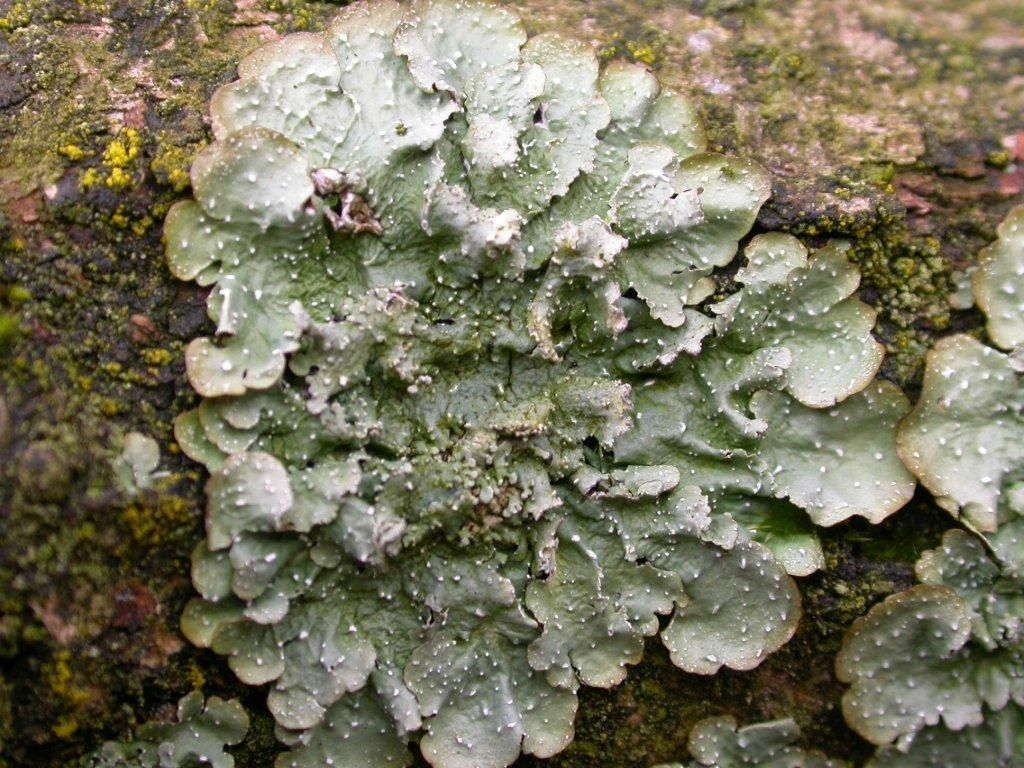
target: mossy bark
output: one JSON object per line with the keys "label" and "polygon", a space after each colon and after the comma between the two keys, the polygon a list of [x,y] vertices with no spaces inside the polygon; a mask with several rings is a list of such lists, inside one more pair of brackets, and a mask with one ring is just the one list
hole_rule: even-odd
{"label": "mossy bark", "polygon": [[[202,528],[203,475],[174,445],[170,419],[195,401],[183,374],[182,349],[189,338],[209,330],[201,290],[173,281],[163,264],[160,222],[171,202],[188,194],[188,164],[209,138],[206,104],[214,87],[232,78],[237,60],[264,40],[298,28],[319,27],[338,5],[302,0],[17,0],[0,3],[0,766],[65,766],[104,739],[121,737],[137,722],[169,715],[177,698],[193,688],[244,698],[255,724],[238,755],[245,768],[270,766],[275,749],[262,692],[238,684],[219,658],[190,648],[177,631],[178,614],[189,596],[188,555]],[[529,0],[516,4],[532,31],[557,30],[592,41],[605,58],[627,57],[647,64],[699,102],[715,145],[762,161],[775,177],[774,197],[761,213],[757,230],[784,229],[817,244],[831,237],[848,238],[864,274],[861,295],[879,310],[879,333],[890,353],[883,372],[913,394],[919,385],[924,351],[933,339],[954,329],[980,333],[980,315],[948,304],[959,278],[1024,188],[1024,9],[1017,0],[868,0],[855,6],[843,0]],[[831,663],[846,625],[875,602],[912,582],[911,562],[950,523],[923,495],[883,527],[851,523],[826,532],[828,570],[801,582],[807,615],[795,640],[755,671],[700,678],[677,671],[653,642],[644,663],[615,691],[583,691],[576,743],[551,763],[561,766],[641,766],[684,756],[686,731],[701,716],[731,712],[743,721],[793,715],[804,728],[804,741],[857,763],[871,750],[844,727]],[[156,487],[131,497],[116,485],[109,463],[126,431],[151,434],[163,450]]]}

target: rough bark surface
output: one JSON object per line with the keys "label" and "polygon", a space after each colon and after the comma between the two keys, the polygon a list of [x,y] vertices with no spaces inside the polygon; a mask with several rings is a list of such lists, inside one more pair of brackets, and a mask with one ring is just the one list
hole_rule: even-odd
{"label": "rough bark surface", "polygon": [[[202,472],[179,454],[171,433],[171,418],[195,402],[183,375],[182,346],[209,326],[200,289],[173,281],[163,264],[160,221],[171,203],[187,194],[189,161],[210,139],[206,106],[212,90],[233,77],[236,61],[263,41],[299,28],[320,27],[338,5],[301,0],[0,0],[0,766],[65,766],[103,740],[123,736],[136,722],[170,716],[177,698],[194,688],[243,698],[255,725],[236,755],[245,768],[270,766],[276,749],[262,691],[239,685],[219,658],[190,647],[178,633],[178,615],[190,593],[187,559],[202,527]],[[592,41],[604,56],[642,61],[699,102],[714,144],[764,163],[775,177],[774,197],[761,213],[756,231],[783,229],[816,244],[830,237],[848,238],[864,275],[861,296],[880,311],[879,333],[890,354],[883,372],[914,396],[929,343],[952,329],[981,333],[980,314],[951,308],[948,299],[1005,212],[1024,192],[1024,8],[1018,0],[869,0],[855,4],[840,0],[529,0],[517,4],[532,32],[553,29]],[[576,741],[553,766],[642,766],[684,756],[686,732],[698,718],[731,712],[742,722],[793,715],[803,728],[803,742],[859,763],[871,750],[843,725],[832,661],[846,625],[875,602],[913,582],[911,563],[920,551],[935,544],[949,521],[923,496],[880,528],[851,523],[826,532],[828,570],[801,583],[807,613],[796,640],[754,672],[695,677],[676,670],[656,643],[620,688],[583,693]],[[125,433],[135,430],[156,437],[164,454],[156,487],[131,499],[115,483],[109,463]]]}

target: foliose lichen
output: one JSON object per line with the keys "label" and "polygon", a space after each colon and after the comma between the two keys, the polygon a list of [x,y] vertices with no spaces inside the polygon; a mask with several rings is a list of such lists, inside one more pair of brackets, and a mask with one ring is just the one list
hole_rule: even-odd
{"label": "foliose lichen", "polygon": [[158,444],[152,437],[136,432],[130,432],[124,436],[122,450],[111,462],[115,477],[118,483],[127,494],[134,496],[139,492],[152,487],[160,461],[160,452]]}
{"label": "foliose lichen", "polygon": [[977,304],[987,317],[987,332],[994,344],[1002,349],[1012,349],[1024,345],[1024,297],[1021,292],[1024,281],[1024,206],[1019,206],[1011,211],[999,227],[997,240],[979,253],[979,267],[972,277],[972,288]]}
{"label": "foliose lichen", "polygon": [[1005,355],[964,334],[942,339],[928,356],[922,398],[899,427],[900,454],[938,501],[971,530],[947,531],[939,548],[924,553],[915,567],[920,585],[890,597],[853,624],[837,661],[838,678],[852,685],[844,697],[844,713],[851,726],[871,742],[882,746],[872,765],[1002,765],[1014,751],[1024,698],[1024,470],[1020,343],[1014,331],[1024,320],[1024,308],[1012,298],[1024,289],[1024,244],[1019,231],[1024,208],[1017,208],[1000,230],[1000,240],[984,252],[972,284],[978,304],[988,315],[991,339],[1010,351]]}
{"label": "foliose lichen", "polygon": [[1014,209],[999,230],[1000,240],[982,252],[979,267],[973,276],[972,287],[978,306],[986,313],[991,340],[1003,353],[963,333],[941,339],[928,354],[922,394],[916,407],[900,427],[898,439],[901,458],[936,498],[938,504],[980,532],[995,532],[1000,523],[999,506],[1007,504],[1024,468],[1024,393],[1021,358],[1024,305],[1014,297],[1024,291],[1024,206]]}
{"label": "foliose lichen", "polygon": [[842,768],[845,763],[828,759],[818,750],[806,750],[794,744],[800,738],[800,729],[792,719],[782,719],[739,727],[734,717],[727,716],[705,718],[691,729],[688,741],[688,749],[693,759],[687,763],[664,764],[655,768],[743,768],[747,766],[759,768]]}
{"label": "foliose lichen", "polygon": [[1024,469],[1024,415],[1021,354],[1024,338],[1019,331],[1024,319],[1024,305],[1013,298],[1024,289],[1024,206],[1014,209],[999,230],[999,241],[983,251],[971,284],[977,303],[987,316],[990,338],[1004,353],[962,333],[942,339],[928,355],[923,389],[919,402],[900,427],[898,438],[901,458],[936,498],[937,503],[980,533],[995,533],[1006,519],[1000,508],[1016,509],[1015,495]]}
{"label": "foliose lichen", "polygon": [[769,193],[768,175],[751,162],[709,153],[693,106],[639,66],[614,62],[601,71],[590,48],[550,33],[528,39],[515,13],[479,2],[418,0],[407,7],[388,1],[346,7],[323,34],[295,34],[263,47],[240,64],[239,79],[216,92],[211,109],[216,140],[191,167],[195,200],[175,205],[165,223],[169,264],[175,275],[212,288],[208,307],[218,333],[192,341],[185,355],[189,379],[205,400],[175,422],[178,445],[209,469],[207,536],[193,554],[193,581],[201,596],[188,605],[181,626],[191,641],[225,655],[241,681],[272,686],[267,702],[289,751],[278,758],[278,767],[405,765],[413,738],[429,762],[445,768],[502,768],[524,753],[549,757],[571,742],[579,685],[612,686],[640,659],[645,638],[659,633],[677,666],[695,673],[752,668],[791,637],[801,611],[792,575],[814,572],[823,559],[810,522],[829,526],[856,514],[877,522],[907,501],[915,485],[895,454],[895,424],[910,406],[895,386],[873,380],[883,353],[870,334],[875,314],[854,296],[859,277],[838,243],[811,254],[789,235],[763,235],[750,242],[732,294],[713,303],[715,269],[729,264]]}
{"label": "foliose lichen", "polygon": [[133,739],[123,742],[108,742],[81,762],[82,768],[188,768],[195,765],[209,766],[213,768],[233,768],[235,762],[232,756],[225,751],[225,747],[240,743],[248,730],[249,724],[248,716],[238,701],[211,697],[205,701],[201,692],[193,691],[178,702],[176,723],[150,722],[140,727]]}
{"label": "foliose lichen", "polygon": [[[959,744],[958,750],[965,751],[975,742],[998,741],[1005,719],[1015,720],[1024,701],[1024,678],[1021,673],[1024,656],[1024,584],[1018,575],[1022,557],[1008,567],[989,557],[981,539],[961,530],[948,531],[939,549],[926,552],[917,565],[918,578],[924,583],[886,599],[853,624],[837,659],[838,678],[852,685],[843,698],[844,715],[851,727],[874,744],[882,745],[872,765],[889,766],[898,754],[909,753],[907,765],[917,765],[937,745]],[[993,752],[980,751],[976,765],[998,765]],[[1006,709],[1014,711],[994,718],[993,714]]]}
{"label": "foliose lichen", "polygon": [[911,748],[905,752],[893,747],[881,748],[866,768],[931,768],[935,766],[952,765],[965,768],[989,768],[993,766],[1017,766],[1024,751],[1024,709],[1014,704],[996,712],[987,712],[981,725],[966,728],[961,731],[953,731],[941,726],[926,728],[916,736]]}

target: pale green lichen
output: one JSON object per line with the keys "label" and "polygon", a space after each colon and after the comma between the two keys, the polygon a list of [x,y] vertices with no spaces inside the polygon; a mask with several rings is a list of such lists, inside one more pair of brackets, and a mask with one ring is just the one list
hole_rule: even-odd
{"label": "pale green lichen", "polygon": [[998,230],[998,240],[979,254],[979,266],[972,277],[972,289],[978,306],[986,314],[988,335],[998,347],[1009,350],[1024,344],[1024,297],[1021,290],[1024,285],[1024,206],[1017,206],[1007,217]]}
{"label": "pale green lichen", "polygon": [[218,334],[191,342],[185,356],[190,382],[207,399],[175,423],[179,446],[209,469],[207,538],[193,553],[193,582],[202,596],[187,607],[181,626],[190,640],[223,655],[244,683],[273,684],[268,701],[287,751],[279,767],[406,765],[412,739],[430,763],[445,768],[502,768],[524,753],[549,757],[571,742],[579,685],[612,686],[640,656],[645,638],[659,633],[679,667],[701,673],[754,667],[793,635],[801,610],[791,573],[810,573],[822,563],[811,520],[828,526],[856,514],[877,522],[908,499],[915,485],[895,456],[894,424],[908,405],[896,388],[872,381],[882,359],[870,310],[853,296],[859,278],[838,244],[811,255],[790,236],[763,236],[749,246],[737,293],[700,311],[716,288],[713,271],[731,261],[769,192],[768,176],[753,163],[709,153],[693,107],[639,66],[612,64],[602,72],[589,48],[549,33],[528,40],[514,13],[473,0],[418,0],[407,7],[391,2],[357,3],[344,9],[323,35],[291,35],[252,54],[212,100],[215,140],[191,169],[196,200],[177,205],[165,223],[169,263],[176,276],[213,287],[208,308]]}
{"label": "pale green lichen", "polygon": [[1014,768],[1019,765],[1024,751],[1024,708],[1012,704],[999,711],[986,713],[982,724],[956,732],[941,726],[926,728],[918,734],[909,750],[904,752],[894,747],[881,748],[865,768],[934,768],[938,766],[955,766],[959,768],[991,768],[995,766]]}
{"label": "pale green lichen", "polygon": [[[881,746],[897,741],[901,751],[913,750],[918,732],[940,723],[951,732],[982,725],[986,711],[999,711],[1011,703],[1024,704],[1024,678],[1020,675],[1024,658],[1024,582],[989,556],[980,540],[963,531],[949,531],[941,548],[925,553],[916,566],[921,585],[891,596],[852,625],[836,663],[837,676],[852,686],[843,699],[844,715],[853,728],[870,741]],[[966,731],[962,739],[972,738]]]}
{"label": "pale green lichen", "polygon": [[82,762],[83,768],[189,768],[196,765],[209,766],[213,768],[233,768],[235,760],[224,748],[241,742],[249,728],[248,716],[238,701],[212,697],[204,702],[202,693],[195,691],[182,698],[178,703],[176,723],[151,722],[140,727],[132,740],[121,742],[108,742]]}
{"label": "pale green lichen", "polygon": [[[718,510],[731,512],[765,542],[793,575],[806,575],[821,566],[820,548],[806,519],[827,527],[857,514],[877,522],[905,504],[915,485],[895,454],[895,425],[910,405],[894,385],[872,380],[882,355],[870,334],[874,313],[852,296],[858,278],[837,245],[811,255],[794,239],[780,234],[756,237],[746,251],[747,263],[736,277],[744,288],[713,307],[714,334],[700,339],[700,354],[683,354],[672,346],[676,335],[654,340],[652,330],[638,325],[645,350],[653,347],[672,360],[667,372],[634,389],[635,425],[616,442],[616,458],[624,463],[671,464],[680,469],[684,483],[695,483],[710,495]],[[689,327],[711,335],[698,314],[688,309],[694,318]],[[620,359],[620,366],[643,369],[643,358]]]}
{"label": "pale green lichen", "polygon": [[787,768],[843,768],[844,763],[829,759],[816,750],[806,750],[795,745],[800,736],[800,729],[792,719],[777,720],[740,727],[732,716],[708,717],[697,723],[691,730],[688,741],[688,749],[693,759],[687,763],[665,764],[656,768]]}
{"label": "pale green lichen", "polygon": [[[929,354],[921,399],[899,428],[899,446],[904,460],[943,506],[975,532],[947,531],[939,548],[924,553],[915,568],[922,584],[888,598],[852,625],[836,663],[837,677],[852,685],[843,698],[844,714],[852,727],[881,748],[871,765],[1003,765],[1015,752],[1013,732],[1024,704],[1024,456],[1024,419],[1019,345],[1005,355],[964,334],[941,340]],[[998,345],[1018,344],[1013,329],[1024,320],[1024,307],[1004,300],[1024,290],[1024,251],[1012,242],[1021,213],[1019,208],[1000,229],[1000,242],[988,249],[973,280],[977,300],[989,317],[989,329]]]}
{"label": "pale green lichen", "polygon": [[980,531],[994,531],[998,523],[998,508],[1007,482],[1024,469],[1024,380],[1019,359],[1012,354],[1005,354],[963,334],[941,339],[928,354],[922,393],[917,405],[900,426],[898,437],[901,458],[935,497],[938,504]]}
{"label": "pale green lichen", "polygon": [[133,496],[142,491],[151,488],[159,473],[157,471],[160,461],[160,451],[157,442],[149,436],[136,432],[130,432],[124,436],[122,450],[111,462],[115,477],[121,488],[128,494]]}
{"label": "pale green lichen", "polygon": [[992,342],[1007,353],[1000,352],[963,333],[940,340],[928,354],[922,394],[918,404],[901,425],[898,436],[901,458],[933,494],[940,505],[982,533],[998,529],[998,508],[1008,485],[1013,486],[1024,469],[1024,365],[1021,357],[1024,341],[1024,305],[1014,298],[1024,291],[1024,240],[1020,239],[1024,219],[1024,206],[1013,210],[999,229],[999,241],[983,250],[972,284],[976,301],[987,317]]}

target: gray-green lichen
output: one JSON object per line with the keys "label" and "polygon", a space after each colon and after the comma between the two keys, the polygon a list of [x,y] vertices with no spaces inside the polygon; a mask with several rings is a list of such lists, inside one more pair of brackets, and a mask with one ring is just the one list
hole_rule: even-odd
{"label": "gray-green lichen", "polygon": [[1013,296],[1024,290],[1024,250],[1017,236],[1022,209],[1016,209],[1000,230],[1000,241],[985,251],[973,282],[977,302],[988,315],[991,340],[1010,351],[1005,355],[964,334],[944,339],[929,354],[921,399],[899,428],[900,454],[940,504],[974,531],[947,531],[939,548],[924,553],[915,567],[921,584],[887,599],[853,624],[836,663],[838,677],[852,686],[843,697],[844,713],[850,725],[871,742],[882,746],[872,765],[929,765],[940,753],[948,764],[979,765],[1013,764],[1015,729],[1024,700],[1024,468],[1020,448],[1024,438],[1020,373],[1020,341],[1013,330],[1024,320],[1023,309]]}
{"label": "gray-green lichen", "polygon": [[999,507],[1015,506],[1015,493],[1024,469],[1024,390],[1021,357],[1024,341],[1018,330],[1024,322],[1024,306],[1014,298],[1024,290],[1024,241],[1019,234],[1024,208],[1016,208],[999,229],[1000,240],[983,251],[972,285],[976,300],[986,314],[992,342],[1006,352],[1000,352],[965,334],[943,338],[928,355],[923,391],[917,405],[900,426],[898,438],[900,456],[943,507],[979,532],[995,532],[1003,519]]}
{"label": "gray-green lichen", "polygon": [[1011,349],[1024,344],[1024,298],[1021,294],[1024,283],[1024,206],[1019,206],[1011,211],[999,228],[997,241],[979,253],[979,268],[973,275],[972,288],[977,304],[987,317],[987,331],[994,344],[1003,349]]}
{"label": "gray-green lichen", "polygon": [[[851,727],[870,741],[881,746],[896,742],[898,752],[917,751],[919,734],[930,733],[921,743],[956,741],[953,736],[936,736],[940,729],[961,733],[960,740],[968,744],[989,726],[990,713],[1024,704],[1024,678],[1021,673],[1024,656],[1024,583],[1020,578],[1021,548],[1016,544],[1016,561],[1007,563],[990,557],[982,540],[962,530],[948,531],[940,548],[926,552],[917,565],[917,575],[922,584],[890,597],[853,624],[836,663],[838,678],[852,685],[843,698],[843,711]],[[884,749],[878,756],[879,765],[888,765],[881,756],[891,753]]]}
{"label": "gray-green lichen", "polygon": [[112,467],[118,483],[125,493],[132,495],[152,487],[160,460],[159,446],[153,438],[137,432],[130,432],[124,436],[121,453],[112,460]]}
{"label": "gray-green lichen", "polygon": [[181,626],[191,641],[222,654],[246,684],[273,683],[268,702],[288,751],[278,767],[407,765],[413,738],[429,762],[444,768],[502,768],[524,753],[549,757],[571,742],[579,685],[612,687],[641,656],[644,638],[659,633],[677,665],[694,673],[753,668],[792,635],[801,611],[792,574],[812,573],[822,562],[811,521],[827,526],[857,515],[877,522],[907,501],[915,485],[895,454],[895,424],[909,406],[895,386],[873,381],[883,354],[871,335],[875,314],[854,296],[859,277],[838,244],[811,254],[793,237],[767,234],[749,243],[735,292],[713,303],[715,269],[728,265],[770,191],[766,173],[751,162],[709,153],[692,105],[641,67],[616,63],[600,71],[591,49],[550,33],[528,39],[514,13],[479,2],[419,0],[406,8],[392,2],[358,3],[343,10],[323,35],[295,34],[262,48],[239,65],[239,79],[216,92],[211,107],[216,140],[191,167],[195,199],[173,207],[165,225],[169,264],[176,276],[212,286],[208,308],[218,334],[192,341],[185,355],[189,379],[205,400],[175,424],[179,446],[209,469],[207,536],[193,554],[193,582],[202,596],[187,607]]}
{"label": "gray-green lichen", "polygon": [[83,768],[188,768],[195,765],[209,766],[213,768],[233,768],[235,762],[232,756],[225,751],[225,747],[241,743],[249,727],[248,716],[238,701],[212,697],[205,701],[201,692],[195,691],[180,699],[177,709],[177,723],[148,723],[140,727],[132,740],[123,742],[108,742],[82,762]]}
{"label": "gray-green lichen", "polygon": [[902,751],[894,747],[883,747],[868,764],[866,768],[934,768],[938,766],[956,766],[960,768],[990,768],[996,766],[1015,768],[1021,764],[1021,757],[1024,753],[1024,710],[1014,703],[996,712],[987,712],[982,724],[954,732],[942,726],[929,727],[918,733],[909,751]]}
{"label": "gray-green lichen", "polygon": [[794,744],[800,738],[800,729],[792,719],[777,720],[740,727],[732,716],[720,716],[703,719],[690,730],[688,747],[692,760],[686,764],[676,763],[663,765],[656,768],[798,768],[841,768],[845,763],[828,759],[818,750],[806,750]]}

